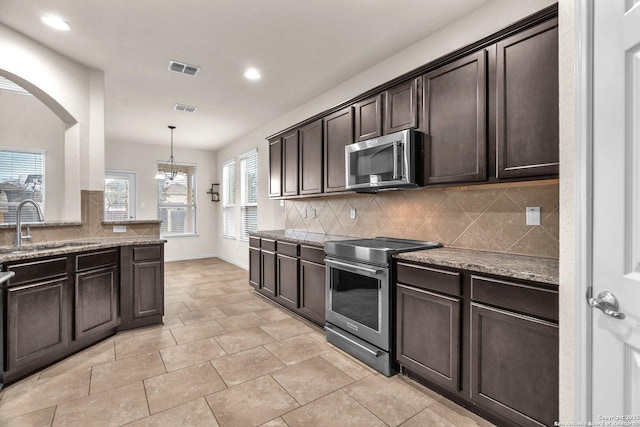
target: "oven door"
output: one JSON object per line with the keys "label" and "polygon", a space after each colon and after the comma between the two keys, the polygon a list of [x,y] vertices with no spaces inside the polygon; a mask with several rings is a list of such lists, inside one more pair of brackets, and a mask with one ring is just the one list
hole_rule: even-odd
{"label": "oven door", "polygon": [[348,261],[326,258],[326,318],[328,322],[386,351],[390,351],[390,326],[389,311],[390,307],[389,268]]}

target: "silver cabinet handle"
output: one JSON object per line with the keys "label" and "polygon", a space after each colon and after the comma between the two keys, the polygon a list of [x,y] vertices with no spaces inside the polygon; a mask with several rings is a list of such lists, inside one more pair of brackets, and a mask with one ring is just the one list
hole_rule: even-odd
{"label": "silver cabinet handle", "polygon": [[15,272],[11,271],[7,271],[9,272],[0,272],[0,284],[5,282],[12,278],[15,274]]}
{"label": "silver cabinet handle", "polygon": [[591,287],[588,292],[587,299],[590,306],[600,309],[603,313],[611,317],[618,319],[623,319],[626,317],[624,313],[619,312],[619,307],[618,302],[614,294],[608,291],[601,291],[597,298],[591,297]]}

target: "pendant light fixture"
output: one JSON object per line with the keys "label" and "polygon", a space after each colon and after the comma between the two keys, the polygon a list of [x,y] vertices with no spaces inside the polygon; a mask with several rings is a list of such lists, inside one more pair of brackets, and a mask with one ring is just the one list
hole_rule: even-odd
{"label": "pendant light fixture", "polygon": [[168,161],[164,165],[161,170],[158,171],[155,177],[157,179],[164,179],[172,181],[174,180],[178,173],[178,168],[175,162],[173,154],[173,132],[176,127],[171,125],[167,126],[169,127],[171,134],[171,148],[170,157]]}

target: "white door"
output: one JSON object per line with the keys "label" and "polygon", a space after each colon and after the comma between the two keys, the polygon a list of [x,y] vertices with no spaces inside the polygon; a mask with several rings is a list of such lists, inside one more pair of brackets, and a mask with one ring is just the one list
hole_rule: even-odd
{"label": "white door", "polygon": [[[593,336],[592,421],[614,421],[613,425],[640,425],[640,409],[640,0],[594,0],[594,94],[593,103],[594,107],[593,214],[593,296],[597,297],[602,291],[610,291],[617,299],[619,309],[610,308],[609,316],[599,309],[593,308],[592,326]],[[615,318],[615,312],[622,313],[625,318]]]}

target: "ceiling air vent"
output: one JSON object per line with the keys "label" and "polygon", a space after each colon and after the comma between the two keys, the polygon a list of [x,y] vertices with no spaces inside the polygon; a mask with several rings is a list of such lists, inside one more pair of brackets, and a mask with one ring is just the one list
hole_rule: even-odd
{"label": "ceiling air vent", "polygon": [[185,74],[191,76],[196,76],[200,69],[200,67],[195,66],[171,60],[169,63],[168,70],[182,74]]}
{"label": "ceiling air vent", "polygon": [[195,113],[198,109],[197,107],[180,104],[176,103],[174,106],[174,110],[179,111],[181,111],[191,113]]}

